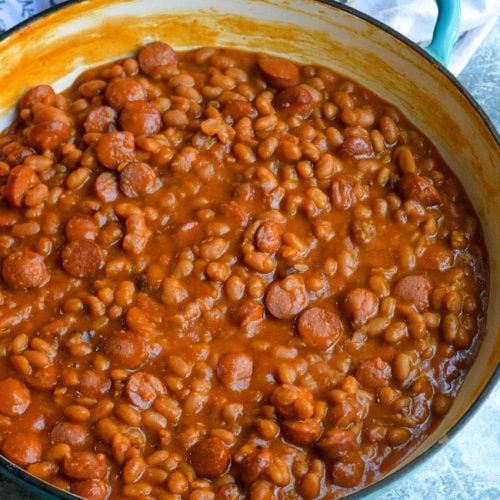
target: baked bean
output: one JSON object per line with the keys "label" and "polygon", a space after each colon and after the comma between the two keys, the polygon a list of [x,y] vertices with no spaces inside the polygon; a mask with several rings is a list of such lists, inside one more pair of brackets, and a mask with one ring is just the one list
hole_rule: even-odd
{"label": "baked bean", "polygon": [[285,418],[298,419],[304,420],[312,417],[314,412],[313,401],[313,397],[311,393],[308,389],[293,385],[286,384],[277,387],[272,394],[271,401],[279,414]]}
{"label": "baked bean", "polygon": [[305,343],[310,347],[321,350],[326,350],[330,348],[338,342],[343,332],[343,327],[340,318],[334,313],[318,307],[313,307],[302,313],[297,323],[297,329],[300,336]]}
{"label": "baked bean", "polygon": [[153,105],[146,101],[135,100],[135,101],[126,103],[120,113],[119,122],[122,129],[128,131],[137,136],[138,135],[151,136],[157,134],[161,128],[161,119],[160,114]]}
{"label": "baked bean", "polygon": [[97,158],[102,165],[115,171],[120,163],[133,161],[135,148],[134,143],[134,136],[129,132],[112,131],[102,135],[95,147],[95,153]]}
{"label": "baked bean", "polygon": [[307,307],[309,300],[302,277],[299,275],[291,275],[280,281],[274,282],[269,286],[266,294],[265,301],[266,307],[273,316],[279,319],[288,319],[296,315]]}
{"label": "baked bean", "polygon": [[235,353],[233,354],[225,354],[220,360],[217,367],[217,376],[224,386],[232,391],[236,391],[238,392],[246,389],[250,386],[253,370],[253,359],[248,353]]}
{"label": "baked bean", "polygon": [[228,466],[230,459],[228,451],[224,443],[220,438],[214,437],[209,437],[200,441],[191,448],[190,453],[190,462],[195,472],[200,476],[210,478],[214,478],[224,473]]}
{"label": "baked bean", "polygon": [[65,245],[61,253],[61,259],[62,265],[67,273],[76,278],[87,278],[95,275],[104,265],[104,256],[100,247],[92,241],[88,240],[72,240],[69,244]]}

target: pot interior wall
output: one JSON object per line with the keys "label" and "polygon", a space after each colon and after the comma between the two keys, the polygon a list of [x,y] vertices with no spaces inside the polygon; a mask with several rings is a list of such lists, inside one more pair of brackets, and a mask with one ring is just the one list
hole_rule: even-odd
{"label": "pot interior wall", "polygon": [[51,14],[15,33],[0,43],[0,128],[4,128],[12,118],[12,105],[28,87],[42,82],[54,84],[58,90],[64,89],[86,67],[118,58],[135,51],[142,43],[161,38],[179,50],[200,46],[221,45],[277,53],[304,63],[313,63],[328,66],[369,88],[399,109],[431,139],[465,186],[482,223],[490,258],[491,281],[487,332],[476,360],[452,409],[432,437],[428,438],[406,461],[413,459],[446,433],[467,410],[493,374],[498,363],[500,347],[500,278],[498,245],[500,241],[500,190],[498,186],[498,143],[475,108],[441,71],[415,51],[388,33],[353,15],[319,2],[271,0],[162,0],[86,0]]}

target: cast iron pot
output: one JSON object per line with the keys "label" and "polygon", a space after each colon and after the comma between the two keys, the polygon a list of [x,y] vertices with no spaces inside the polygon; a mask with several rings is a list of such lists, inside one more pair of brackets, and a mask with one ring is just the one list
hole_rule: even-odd
{"label": "cast iron pot", "polygon": [[[500,237],[499,138],[485,114],[458,82],[434,57],[446,60],[456,31],[459,0],[440,0],[441,14],[429,54],[399,34],[362,14],[332,1],[294,0],[160,0],[87,0],[70,2],[44,13],[5,34],[0,41],[0,129],[5,128],[13,117],[14,104],[28,88],[40,83],[52,84],[59,91],[69,86],[77,75],[87,67],[101,64],[135,52],[137,48],[151,40],[164,40],[178,50],[204,46],[227,46],[274,53],[303,63],[325,65],[362,84],[399,109],[435,144],[443,158],[462,182],[480,219],[489,253],[490,283],[487,325],[479,352],[449,413],[436,430],[398,467],[378,482],[353,495],[357,497],[380,496],[398,478],[434,453],[464,425],[492,389],[497,378],[500,347]],[[0,472],[44,498],[77,498],[34,477],[0,456]]]}

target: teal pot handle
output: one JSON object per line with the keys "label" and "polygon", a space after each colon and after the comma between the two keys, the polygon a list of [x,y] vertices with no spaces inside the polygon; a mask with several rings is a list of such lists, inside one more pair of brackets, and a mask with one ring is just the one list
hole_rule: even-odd
{"label": "teal pot handle", "polygon": [[432,56],[445,66],[447,66],[449,62],[452,49],[457,37],[460,24],[461,12],[460,0],[436,0],[438,8],[438,15],[431,43],[426,49]]}

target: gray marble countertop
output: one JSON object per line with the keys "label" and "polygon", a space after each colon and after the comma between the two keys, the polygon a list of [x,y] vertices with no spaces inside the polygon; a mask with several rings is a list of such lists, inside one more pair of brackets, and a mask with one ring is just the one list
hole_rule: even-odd
{"label": "gray marble countertop", "polygon": [[[390,492],[379,497],[385,500],[469,500],[500,500],[500,382],[496,388],[487,400],[470,421],[454,439],[430,459],[394,484]],[[458,78],[469,91],[489,116],[496,128],[500,130],[500,18],[494,28]],[[34,500],[37,498],[0,475],[0,500]]]}

